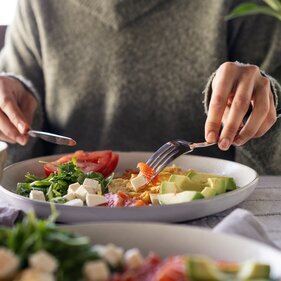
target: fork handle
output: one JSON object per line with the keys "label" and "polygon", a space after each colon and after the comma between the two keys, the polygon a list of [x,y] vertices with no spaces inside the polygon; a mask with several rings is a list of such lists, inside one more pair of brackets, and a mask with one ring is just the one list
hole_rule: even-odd
{"label": "fork handle", "polygon": [[196,148],[205,147],[211,146],[216,144],[216,141],[215,143],[201,142],[199,143],[190,143],[189,145],[192,150]]}

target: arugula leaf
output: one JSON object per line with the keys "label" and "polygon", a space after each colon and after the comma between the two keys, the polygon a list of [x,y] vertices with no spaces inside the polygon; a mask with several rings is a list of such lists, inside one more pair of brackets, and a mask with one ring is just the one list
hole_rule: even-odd
{"label": "arugula leaf", "polygon": [[37,251],[44,250],[48,252],[56,258],[59,262],[59,267],[57,273],[56,273],[58,281],[71,280],[75,281],[81,279],[83,264],[88,261],[100,259],[99,255],[91,246],[89,239],[86,237],[77,235],[61,229],[57,228],[53,221],[55,216],[51,216],[49,220],[43,220],[37,219],[34,213],[29,213],[22,222],[18,224],[13,228],[0,228],[0,246],[8,248],[16,254],[20,259],[21,263],[20,265],[21,269],[26,268],[28,264],[28,257]]}
{"label": "arugula leaf", "polygon": [[89,178],[97,180],[101,185],[102,190],[102,194],[108,193],[108,185],[111,181],[114,175],[113,173],[109,178],[105,179],[103,175],[99,173],[95,172],[91,172],[85,173],[77,166],[75,157],[72,161],[62,164],[58,164],[58,171],[56,174],[52,174],[44,178],[40,178],[28,172],[25,176],[25,182],[18,183],[17,186],[16,193],[24,196],[28,197],[32,189],[33,190],[38,190],[42,191],[45,195],[47,200],[53,202],[60,203],[64,203],[63,196],[67,194],[67,190],[69,185],[76,182],[82,184],[85,178]]}

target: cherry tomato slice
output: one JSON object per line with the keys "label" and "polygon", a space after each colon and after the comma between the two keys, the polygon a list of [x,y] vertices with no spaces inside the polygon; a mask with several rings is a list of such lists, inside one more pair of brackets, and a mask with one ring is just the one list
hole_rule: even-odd
{"label": "cherry tomato slice", "polygon": [[44,164],[44,171],[47,176],[52,173],[56,173],[58,170],[57,164],[61,164],[66,163],[72,160],[74,156],[77,160],[77,165],[85,172],[99,172],[105,176],[105,177],[112,173],[116,167],[118,163],[118,158],[119,160],[118,154],[112,153],[112,150],[100,151],[87,152],[80,150],[72,154],[66,155],[50,163]]}

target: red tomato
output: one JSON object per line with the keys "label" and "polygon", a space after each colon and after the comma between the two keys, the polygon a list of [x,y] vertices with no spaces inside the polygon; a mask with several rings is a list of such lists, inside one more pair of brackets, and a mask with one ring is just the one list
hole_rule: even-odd
{"label": "red tomato", "polygon": [[118,163],[118,158],[119,160],[118,154],[113,153],[109,150],[105,151],[99,151],[87,152],[80,150],[72,154],[66,155],[60,158],[55,161],[48,163],[44,165],[44,171],[47,176],[52,173],[56,173],[58,171],[58,167],[56,165],[69,162],[74,156],[77,160],[77,164],[81,169],[82,171],[87,172],[98,172],[104,175],[105,177],[111,174],[116,167]]}

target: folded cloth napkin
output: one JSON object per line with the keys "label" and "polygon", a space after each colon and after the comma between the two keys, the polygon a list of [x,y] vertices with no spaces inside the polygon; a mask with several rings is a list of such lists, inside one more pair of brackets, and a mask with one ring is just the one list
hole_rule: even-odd
{"label": "folded cloth napkin", "polygon": [[274,243],[269,237],[266,231],[264,226],[257,220],[252,213],[246,210],[238,208],[232,212],[227,216],[219,223],[214,227],[213,231],[239,235],[245,237],[256,240],[263,243],[267,244],[273,247],[278,248]]}
{"label": "folded cloth napkin", "polygon": [[8,206],[0,206],[0,226],[13,226],[16,222],[21,220],[22,219],[24,214],[21,210]]}

